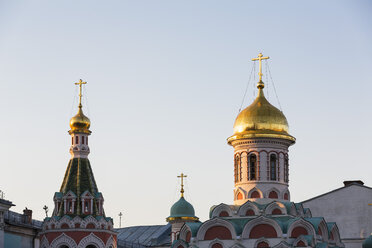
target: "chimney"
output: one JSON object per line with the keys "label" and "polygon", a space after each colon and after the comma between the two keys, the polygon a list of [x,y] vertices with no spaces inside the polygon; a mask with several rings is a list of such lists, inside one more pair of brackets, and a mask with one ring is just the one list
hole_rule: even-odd
{"label": "chimney", "polygon": [[32,210],[28,209],[27,210],[27,206],[23,211],[24,218],[24,222],[27,224],[31,224],[32,222]]}
{"label": "chimney", "polygon": [[362,185],[360,186],[364,185],[364,182],[360,180],[351,180],[349,181],[345,181],[343,182],[345,187],[355,184],[354,185],[356,184],[357,185]]}

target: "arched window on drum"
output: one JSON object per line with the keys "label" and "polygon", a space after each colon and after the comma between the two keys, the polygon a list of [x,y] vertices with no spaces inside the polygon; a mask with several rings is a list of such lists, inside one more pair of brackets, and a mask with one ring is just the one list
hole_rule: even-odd
{"label": "arched window on drum", "polygon": [[277,180],[277,156],[275,154],[271,154],[270,157],[270,180],[275,181]]}
{"label": "arched window on drum", "polygon": [[235,183],[239,182],[240,176],[239,177],[240,169],[239,171],[240,167],[240,158],[239,154],[237,154],[235,155],[234,168],[234,173]]}
{"label": "arched window on drum", "polygon": [[289,168],[288,155],[286,155],[284,159],[284,180],[287,184],[289,181]]}
{"label": "arched window on drum", "polygon": [[249,154],[248,165],[248,180],[257,180],[257,156],[255,154],[251,154],[250,156]]}

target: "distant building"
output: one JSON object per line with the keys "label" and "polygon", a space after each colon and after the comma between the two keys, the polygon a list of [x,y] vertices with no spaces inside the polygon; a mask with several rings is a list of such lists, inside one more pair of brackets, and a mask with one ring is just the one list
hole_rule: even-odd
{"label": "distant building", "polygon": [[41,221],[33,220],[32,217],[32,210],[26,208],[23,212],[23,215],[9,210],[12,206],[16,206],[11,202],[0,198],[0,248],[39,248],[39,233],[41,229],[42,223]]}
{"label": "distant building", "polygon": [[313,215],[322,216],[328,220],[326,221],[336,222],[339,229],[342,241],[347,248],[359,248],[362,246],[362,242],[372,233],[372,206],[367,205],[372,203],[372,188],[365,186],[362,181],[344,181],[344,187],[339,188],[302,202],[305,207],[310,208]]}
{"label": "distant building", "polygon": [[127,227],[123,228],[116,229],[114,230],[118,232],[117,237],[118,241],[117,242],[117,248],[157,248],[170,247],[171,243],[170,241],[171,225],[167,225],[140,226]]}

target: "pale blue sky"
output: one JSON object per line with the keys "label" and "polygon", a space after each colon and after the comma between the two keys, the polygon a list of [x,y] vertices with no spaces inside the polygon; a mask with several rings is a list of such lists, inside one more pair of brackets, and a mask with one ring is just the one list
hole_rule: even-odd
{"label": "pale blue sky", "polygon": [[[233,149],[226,144],[226,138],[232,135],[232,129],[253,64],[250,60],[260,52],[271,57],[269,64],[281,105],[290,125],[290,132],[298,141],[290,150],[290,188],[293,201],[301,201],[341,186],[343,180],[360,179],[372,187],[370,153],[371,148],[372,106],[372,5],[370,1],[142,1],[72,1],[0,1],[0,95],[1,131],[0,154],[1,158],[0,189],[6,192],[6,198],[18,205],[12,209],[20,212],[26,206],[34,211],[34,216],[39,219],[45,217],[42,208],[46,203],[52,210],[54,192],[59,190],[69,158],[68,121],[76,112],[77,89],[74,84],[81,78],[88,82],[84,96],[84,111],[91,118],[90,158],[98,186],[105,198],[105,211],[118,224],[118,212],[123,211],[123,225],[163,224],[171,206],[178,198],[179,183],[176,177],[181,171],[189,175],[186,182],[186,197],[195,207],[196,215],[205,220],[212,204],[233,203]],[[267,96],[273,104],[279,106],[269,83]],[[254,90],[251,84],[245,100],[245,106],[253,100]]]}

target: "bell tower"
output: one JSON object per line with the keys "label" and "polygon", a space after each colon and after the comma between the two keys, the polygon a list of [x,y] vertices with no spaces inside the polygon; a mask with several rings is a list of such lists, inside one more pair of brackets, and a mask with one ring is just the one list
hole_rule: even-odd
{"label": "bell tower", "polygon": [[291,196],[288,189],[289,177],[289,163],[288,148],[295,143],[295,138],[289,134],[288,122],[282,111],[271,105],[265,97],[263,90],[265,85],[262,79],[262,60],[269,59],[269,57],[265,57],[260,53],[257,58],[251,59],[254,61],[259,61],[259,81],[257,84],[258,94],[253,103],[239,113],[235,121],[234,128],[234,134],[227,139],[229,145],[233,146],[234,150],[234,205],[241,205],[248,201],[268,202],[274,199],[289,201]]}
{"label": "bell tower", "polygon": [[74,247],[117,248],[117,235],[113,228],[113,222],[112,218],[106,216],[103,206],[104,200],[102,193],[99,192],[88,156],[89,152],[88,137],[91,133],[90,128],[91,123],[88,117],[84,115],[82,108],[82,86],[87,83],[81,80],[75,85],[79,85],[79,102],[77,114],[71,118],[69,132],[72,141],[70,149],[71,158],[68,164],[60,190],[54,194],[54,210],[51,217],[45,218],[43,223],[42,230],[40,234],[41,248],[63,247],[76,248]]}

